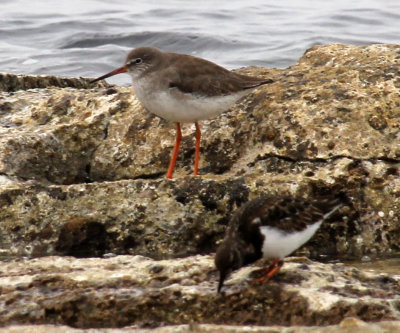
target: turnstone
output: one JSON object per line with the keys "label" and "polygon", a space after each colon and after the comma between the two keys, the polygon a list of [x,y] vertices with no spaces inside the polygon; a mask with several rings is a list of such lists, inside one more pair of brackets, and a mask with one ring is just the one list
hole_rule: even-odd
{"label": "turnstone", "polygon": [[265,276],[255,281],[267,281],[280,270],[283,264],[283,259],[308,241],[314,234],[323,222],[342,206],[345,200],[344,196],[332,197],[322,197],[317,199],[307,200],[299,198],[264,196],[248,202],[238,209],[231,219],[224,239],[217,251],[215,258],[215,264],[220,274],[217,292],[220,292],[225,280],[230,273],[263,257],[273,260],[270,266],[263,269]]}

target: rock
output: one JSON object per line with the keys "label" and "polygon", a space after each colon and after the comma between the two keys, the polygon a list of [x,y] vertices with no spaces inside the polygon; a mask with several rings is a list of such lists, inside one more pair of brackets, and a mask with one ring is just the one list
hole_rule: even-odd
{"label": "rock", "polygon": [[[289,333],[293,332],[300,333],[359,333],[361,328],[363,333],[391,333],[399,331],[400,327],[400,323],[396,321],[385,321],[377,323],[366,323],[357,319],[356,321],[360,325],[350,328],[342,328],[341,325],[334,325],[322,327],[311,326],[294,326],[290,327],[274,326],[249,326],[236,326],[224,325],[202,324],[165,326],[153,329],[124,328],[108,329],[77,329],[66,326],[44,325],[35,325],[11,326],[4,328],[0,328],[0,333],[81,333],[173,333],[185,333],[189,332],[202,333],[212,333],[216,332],[221,333]],[[345,318],[343,322],[348,321]]]}
{"label": "rock", "polygon": [[35,256],[58,254],[81,256],[100,256],[107,252],[139,254],[153,257],[164,258],[210,252],[215,249],[215,242],[221,238],[232,211],[243,202],[267,192],[305,196],[344,190],[352,200],[352,206],[337,220],[326,224],[304,250],[311,256],[332,255],[347,257],[388,254],[400,249],[399,196],[399,161],[400,147],[398,143],[400,102],[398,92],[400,84],[396,64],[399,47],[392,45],[374,45],[363,47],[331,45],[311,48],[294,66],[284,70],[246,69],[246,73],[274,77],[275,83],[261,88],[241,101],[233,110],[202,124],[203,133],[201,177],[192,178],[193,151],[193,129],[184,125],[184,137],[175,181],[167,181],[164,176],[174,142],[174,126],[146,112],[127,87],[104,87],[100,84],[93,89],[46,87],[1,94],[0,107],[0,170],[2,186],[0,192],[1,247],[4,254]]}
{"label": "rock", "polygon": [[[28,260],[20,259],[2,263],[2,275],[0,281],[0,314],[2,325],[13,323],[65,325],[82,328],[118,327],[131,326],[146,328],[168,325],[176,325],[201,323],[205,324],[256,325],[268,326],[339,325],[334,332],[347,328],[353,333],[357,328],[370,326],[361,321],[395,320],[399,326],[400,286],[400,277],[360,271],[353,267],[340,264],[316,263],[304,258],[287,259],[280,273],[270,283],[256,284],[251,283],[253,267],[247,267],[235,272],[227,282],[223,294],[216,294],[217,276],[212,257],[198,255],[180,259],[155,261],[141,256],[121,256],[105,259],[96,258],[80,259],[69,257],[46,257]],[[347,317],[359,318],[342,321]],[[155,270],[154,266],[163,268]]]}
{"label": "rock", "polygon": [[[143,109],[129,87],[112,86],[102,83],[92,87],[86,79],[0,75],[0,253],[1,258],[65,255],[83,258],[104,256],[108,259],[86,259],[98,265],[121,254],[140,255],[154,259],[187,258],[186,267],[197,267],[195,255],[212,253],[221,239],[232,212],[243,203],[265,193],[273,193],[307,197],[342,191],[351,199],[349,205],[322,227],[308,244],[296,253],[315,258],[328,256],[340,259],[392,255],[400,250],[400,147],[399,46],[379,44],[360,47],[340,45],[317,46],[307,51],[297,64],[285,69],[245,68],[240,72],[274,78],[274,83],[263,87],[243,99],[231,110],[216,118],[201,123],[203,136],[200,177],[193,177],[194,137],[192,125],[184,125],[182,144],[174,180],[165,180],[165,175],[175,138],[174,125],[152,115]],[[207,292],[194,283],[190,287],[202,308],[194,311],[192,317],[184,319],[185,305],[178,294],[183,293],[191,306],[196,307],[180,280],[176,281],[177,294],[163,294],[162,305],[175,304],[183,314],[179,321],[170,320],[171,312],[158,314],[153,326],[191,322],[226,324],[232,319],[264,325],[259,318],[260,311],[270,314],[268,324],[303,325],[337,324],[346,316],[356,316],[366,321],[399,319],[395,310],[397,300],[379,282],[353,282],[375,287],[372,298],[380,302],[363,306],[358,302],[372,296],[353,291],[345,283],[337,290],[326,290],[332,297],[323,299],[325,303],[312,303],[300,289],[284,293],[279,285],[302,283],[293,262],[293,276],[289,271],[281,276],[281,281],[260,295],[255,287],[241,289],[240,296],[233,293],[221,302],[211,290]],[[131,277],[127,276],[128,286],[120,281],[113,287],[103,287],[109,294],[96,294],[94,287],[88,284],[94,298],[84,292],[83,283],[56,275],[47,280],[44,267],[39,279],[24,287],[27,309],[23,315],[16,300],[15,310],[4,323],[54,323],[88,327],[110,319],[107,326],[119,326],[134,322],[132,306],[122,300],[151,292],[146,288],[130,290]],[[249,309],[244,319],[233,310],[232,318],[219,318],[208,304],[224,309],[225,305]],[[57,294],[61,290],[71,291],[59,298],[60,307],[45,295],[42,302],[32,301],[33,293],[53,292],[53,286]],[[154,262],[144,259],[151,267],[151,274],[163,276],[176,261]],[[114,313],[112,296],[127,287],[130,295],[117,296],[128,312]],[[213,281],[212,261],[208,258],[202,267],[210,276],[196,276],[201,281]],[[174,291],[175,282],[153,281],[148,285],[157,284]],[[104,317],[94,313],[93,306],[104,309]],[[296,314],[286,309],[287,304],[301,310]],[[396,290],[396,282],[389,279],[388,286]],[[150,319],[144,318],[140,325],[149,325]],[[350,274],[348,270],[339,268],[340,274]],[[75,268],[68,266],[68,271],[75,275]],[[19,267],[15,261],[6,268]],[[83,314],[76,315],[76,309],[82,310]],[[382,300],[393,297],[388,304]]]}
{"label": "rock", "polygon": [[[53,76],[40,75],[36,76],[30,75],[17,75],[5,73],[0,73],[0,91],[10,92],[14,92],[20,90],[27,90],[37,88],[59,87],[63,88],[68,87],[80,89],[81,88],[89,88],[93,86],[90,82],[90,79],[84,78],[64,78]],[[103,82],[99,85],[109,87],[107,83]]]}

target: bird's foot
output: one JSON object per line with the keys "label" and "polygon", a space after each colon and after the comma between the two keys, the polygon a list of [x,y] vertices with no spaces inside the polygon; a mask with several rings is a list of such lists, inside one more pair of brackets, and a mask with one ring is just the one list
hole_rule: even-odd
{"label": "bird's foot", "polygon": [[258,274],[260,272],[263,276],[259,277],[261,278],[256,278],[252,280],[252,283],[255,284],[264,282],[268,282],[280,269],[283,265],[283,261],[276,258],[268,267],[264,267],[257,271]]}

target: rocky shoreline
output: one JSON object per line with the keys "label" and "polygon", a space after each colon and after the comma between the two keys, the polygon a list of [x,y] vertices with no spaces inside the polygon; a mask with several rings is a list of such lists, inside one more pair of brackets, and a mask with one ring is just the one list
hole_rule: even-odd
{"label": "rocky shoreline", "polygon": [[[146,112],[128,88],[101,84],[91,87],[88,79],[68,79],[1,74],[0,80],[0,256],[6,259],[0,263],[0,325],[23,324],[57,324],[80,328],[136,326],[140,327],[188,324],[291,325],[322,326],[340,324],[345,317],[356,317],[365,322],[382,322],[381,331],[385,329],[383,320],[395,320],[389,325],[397,325],[400,318],[399,275],[369,274],[342,265],[313,262],[304,259],[286,264],[281,274],[265,286],[248,285],[248,275],[253,267],[240,270],[241,282],[232,285],[225,296],[215,295],[215,273],[211,256],[222,237],[232,211],[245,202],[267,192],[306,197],[342,190],[351,198],[351,204],[340,220],[324,224],[311,241],[296,254],[315,259],[328,256],[343,259],[391,255],[400,251],[400,143],[400,45],[372,45],[361,47],[342,45],[328,45],[311,48],[294,65],[286,69],[244,68],[241,72],[274,78],[275,82],[242,99],[233,109],[212,120],[201,122],[203,136],[199,178],[191,176],[194,152],[192,126],[184,125],[182,146],[174,180],[166,180],[164,176],[174,142],[174,126]],[[112,280],[113,269],[119,272]]]}
{"label": "rocky shoreline", "polygon": [[1,312],[2,323],[39,324],[58,324],[81,328],[122,327],[133,325],[137,327],[151,328],[168,325],[193,324],[267,325],[318,325],[322,326],[338,324],[346,317],[356,317],[365,321],[398,320],[400,313],[400,275],[376,274],[362,272],[350,266],[313,262],[305,257],[293,257],[288,259],[277,277],[267,284],[255,284],[250,282],[255,273],[257,266],[247,267],[236,272],[227,282],[227,292],[216,294],[217,276],[213,262],[213,256],[201,256],[197,255],[181,259],[156,261],[142,256],[120,256],[103,259],[96,258],[78,259],[70,257],[47,257],[14,261],[1,265],[4,272],[0,282],[2,293],[0,299],[8,308]]}

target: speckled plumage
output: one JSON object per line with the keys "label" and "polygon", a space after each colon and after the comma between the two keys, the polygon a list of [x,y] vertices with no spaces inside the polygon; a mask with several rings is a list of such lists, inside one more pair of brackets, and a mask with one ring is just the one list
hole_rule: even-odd
{"label": "speckled plumage", "polygon": [[263,257],[274,259],[278,263],[286,256],[293,252],[311,238],[322,222],[343,205],[343,197],[326,197],[310,200],[297,198],[264,196],[248,202],[238,209],[234,214],[230,222],[224,239],[217,251],[215,260],[216,266],[220,273],[220,280],[218,291],[222,288],[223,282],[230,272],[243,266],[251,263]]}

